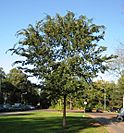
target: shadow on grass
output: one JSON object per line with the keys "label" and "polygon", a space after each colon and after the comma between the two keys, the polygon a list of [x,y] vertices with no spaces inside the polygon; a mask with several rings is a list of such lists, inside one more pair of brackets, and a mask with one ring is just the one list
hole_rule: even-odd
{"label": "shadow on grass", "polygon": [[[27,114],[21,115],[23,114],[18,114],[16,115],[8,116],[4,116],[0,117],[0,133],[63,133],[65,132],[62,127],[62,116],[57,116],[53,117],[52,114],[50,117],[45,116],[45,117],[41,115],[36,116],[33,114]],[[77,133],[84,129],[97,128],[101,126],[96,120],[88,117],[74,116],[68,116],[67,119],[67,124],[66,133]]]}

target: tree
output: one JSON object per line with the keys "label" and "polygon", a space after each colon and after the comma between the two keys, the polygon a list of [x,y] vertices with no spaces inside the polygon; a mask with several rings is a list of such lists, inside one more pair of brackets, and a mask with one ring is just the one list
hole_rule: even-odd
{"label": "tree", "polygon": [[19,88],[20,85],[22,85],[22,83],[27,82],[27,75],[25,74],[20,70],[16,68],[14,68],[10,70],[9,74],[7,74],[7,77],[8,81],[9,81],[14,85]]}
{"label": "tree", "polygon": [[25,74],[20,70],[16,68],[14,68],[10,70],[9,74],[7,74],[7,81],[13,85],[14,87],[13,88],[13,92],[11,94],[13,98],[13,102],[22,102],[22,97],[23,93],[27,92],[28,90],[27,81],[28,83],[27,76],[26,74]]}
{"label": "tree", "polygon": [[40,107],[43,109],[48,109],[50,107],[51,103],[51,99],[47,91],[42,88],[40,94]]}
{"label": "tree", "polygon": [[120,77],[123,73],[124,75],[124,47],[123,46],[124,44],[121,43],[121,48],[120,46],[117,50],[116,48],[116,53],[117,57],[115,60],[114,58],[112,62],[110,62],[109,66],[110,64],[111,71],[110,72],[118,77]]}
{"label": "tree", "polygon": [[20,102],[29,104],[33,105],[37,105],[37,104],[39,101],[38,86],[36,84],[30,83],[32,82],[28,80],[28,76],[20,70],[16,68],[14,68],[10,70],[9,74],[6,75],[6,79],[3,85],[3,88],[2,89],[4,93],[8,95],[7,100],[8,101],[11,103]]}
{"label": "tree", "polygon": [[[24,70],[39,78],[41,80],[42,84],[47,90],[51,96],[52,99],[58,99],[63,96],[64,105],[63,116],[63,127],[66,127],[66,100],[68,95],[72,93],[76,93],[84,90],[91,83],[93,78],[100,72],[105,73],[103,72],[109,68],[106,64],[111,59],[114,57],[113,55],[109,56],[103,55],[103,52],[106,51],[106,47],[97,45],[99,41],[104,38],[105,31],[104,30],[105,26],[100,26],[92,23],[92,20],[88,19],[84,16],[81,16],[77,18],[73,12],[67,12],[66,16],[61,16],[58,14],[54,17],[48,16],[44,19],[38,22],[37,22],[35,26],[29,25],[27,29],[23,29],[16,34],[22,37],[22,40],[19,41],[18,44],[9,50],[18,55],[26,58],[21,61],[17,61],[14,63],[21,63]],[[29,68],[28,65],[33,66]]]}
{"label": "tree", "polygon": [[0,78],[4,79],[6,75],[2,67],[0,67]]}
{"label": "tree", "polygon": [[6,75],[2,67],[0,67],[0,103],[3,103],[4,101],[4,97],[2,92],[3,80],[5,79]]}
{"label": "tree", "polygon": [[[116,97],[117,97],[116,93],[117,87],[116,89],[116,84],[114,82],[110,82],[102,80],[97,80],[99,81],[94,82],[93,88],[95,89],[91,90],[94,92],[90,93],[89,94],[91,98],[92,96],[91,101],[94,102],[95,106],[102,108],[101,107],[103,108],[103,105],[107,104],[106,105],[109,109],[115,106],[115,102],[117,106],[116,100],[117,101]],[[92,95],[93,94],[95,95]]]}
{"label": "tree", "polygon": [[35,84],[30,82],[31,81],[27,81],[27,84],[25,85],[26,87],[25,93],[22,93],[22,102],[25,103],[30,104],[36,106],[40,101],[40,95],[38,91],[39,88],[38,85]]}
{"label": "tree", "polygon": [[118,96],[117,98],[119,106],[122,107],[123,106],[123,102],[124,88],[124,74],[122,74],[118,80],[117,85],[118,86],[116,94],[117,92]]}
{"label": "tree", "polygon": [[121,95],[124,94],[124,74],[122,75],[121,76],[118,80],[118,85],[121,92]]}

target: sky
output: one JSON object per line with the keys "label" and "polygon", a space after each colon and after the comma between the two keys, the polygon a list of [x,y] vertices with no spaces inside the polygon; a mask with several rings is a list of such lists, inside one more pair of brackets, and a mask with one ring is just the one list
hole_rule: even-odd
{"label": "sky", "polygon": [[4,70],[7,74],[11,68],[12,70],[12,64],[14,61],[19,59],[19,57],[15,55],[11,55],[11,53],[10,52],[6,53],[7,50],[13,47],[13,45],[19,41],[19,38],[16,37],[16,33],[17,31],[27,27],[30,24],[34,25],[36,21],[38,21],[44,18],[47,14],[53,16],[57,13],[61,15],[66,15],[67,11],[71,11],[75,13],[78,16],[82,15],[86,15],[89,18],[93,18],[93,22],[96,24],[100,25],[104,25],[106,28],[105,40],[103,42],[102,40],[102,45],[107,47],[108,48],[107,53],[112,55],[119,46],[120,42],[124,44],[124,0],[0,0],[0,67],[3,67]]}

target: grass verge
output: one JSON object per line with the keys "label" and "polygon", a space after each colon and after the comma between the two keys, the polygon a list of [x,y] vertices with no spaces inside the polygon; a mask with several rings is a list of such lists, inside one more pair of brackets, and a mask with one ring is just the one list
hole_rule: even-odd
{"label": "grass verge", "polygon": [[82,113],[67,113],[67,126],[66,131],[63,130],[62,125],[62,113],[60,112],[53,112],[37,111],[33,111],[35,112],[31,112],[11,115],[5,116],[0,116],[0,133],[65,133],[63,132],[70,133],[108,133],[104,126],[100,125],[96,120],[88,117],[82,117]]}

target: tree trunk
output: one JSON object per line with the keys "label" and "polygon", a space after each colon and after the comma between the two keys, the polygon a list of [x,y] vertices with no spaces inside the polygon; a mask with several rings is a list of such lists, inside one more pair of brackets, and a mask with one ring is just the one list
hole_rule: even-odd
{"label": "tree trunk", "polygon": [[65,130],[66,126],[66,95],[64,95],[64,103],[63,116],[63,127]]}

